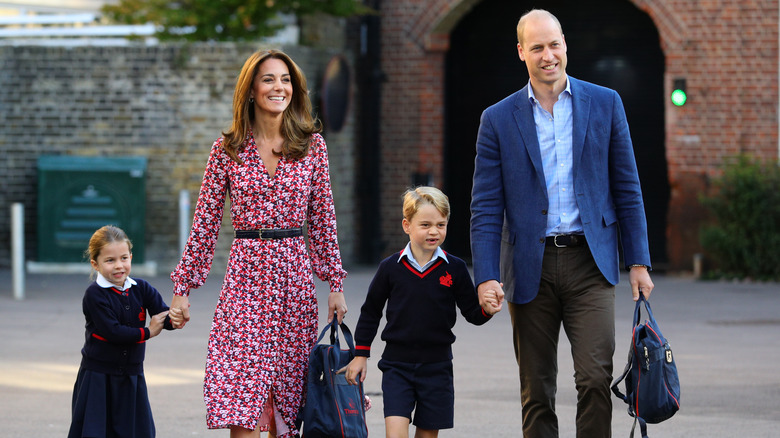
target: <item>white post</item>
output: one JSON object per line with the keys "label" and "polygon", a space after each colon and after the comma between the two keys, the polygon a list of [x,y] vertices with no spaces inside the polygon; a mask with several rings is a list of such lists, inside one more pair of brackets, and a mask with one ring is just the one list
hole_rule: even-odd
{"label": "white post", "polygon": [[12,251],[12,279],[14,298],[18,300],[23,300],[25,295],[24,257],[24,208],[22,203],[13,203],[11,207],[11,229]]}
{"label": "white post", "polygon": [[701,279],[703,271],[703,253],[695,253],[693,256],[693,274],[695,279]]}
{"label": "white post", "polygon": [[190,204],[189,193],[186,189],[182,189],[179,194],[179,244],[181,253],[183,253],[188,239],[190,228],[189,222],[190,220]]}

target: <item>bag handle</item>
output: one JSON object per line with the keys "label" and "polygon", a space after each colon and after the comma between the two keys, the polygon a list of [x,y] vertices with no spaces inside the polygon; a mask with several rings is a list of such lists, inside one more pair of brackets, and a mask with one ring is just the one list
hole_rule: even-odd
{"label": "bag handle", "polygon": [[634,323],[632,327],[638,326],[641,322],[641,304],[644,303],[645,309],[648,315],[648,320],[655,322],[655,319],[652,312],[649,302],[640,291],[639,298],[636,303],[634,314]]}
{"label": "bag handle", "polygon": [[325,326],[321,332],[316,344],[320,344],[329,328],[330,330],[330,344],[339,347],[338,329],[340,328],[349,349],[354,354],[355,349],[352,333],[343,321],[339,325],[336,312],[334,316],[329,324]]}

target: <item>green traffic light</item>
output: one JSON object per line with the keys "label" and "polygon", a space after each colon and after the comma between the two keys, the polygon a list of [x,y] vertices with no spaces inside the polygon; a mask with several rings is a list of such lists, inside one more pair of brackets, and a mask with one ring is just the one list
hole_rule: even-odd
{"label": "green traffic light", "polygon": [[671,99],[672,103],[676,106],[682,106],[686,103],[687,99],[687,97],[686,92],[680,89],[676,89],[672,92],[671,97]]}

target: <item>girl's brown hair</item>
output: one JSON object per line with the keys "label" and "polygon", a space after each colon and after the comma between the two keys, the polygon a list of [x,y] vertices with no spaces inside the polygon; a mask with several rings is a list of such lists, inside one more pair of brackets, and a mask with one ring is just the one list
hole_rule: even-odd
{"label": "girl's brown hair", "polygon": [[272,58],[281,60],[287,65],[293,90],[291,102],[283,113],[282,136],[285,138],[280,155],[293,159],[302,159],[308,154],[312,134],[321,132],[322,128],[318,119],[312,115],[312,106],[305,76],[295,62],[286,53],[276,50],[257,51],[247,59],[239,75],[234,92],[233,103],[233,118],[230,128],[222,134],[224,138],[223,147],[228,156],[239,164],[243,161],[237,156],[245,148],[245,141],[255,116],[254,104],[249,101],[252,87],[260,65],[265,61]]}
{"label": "girl's brown hair", "polygon": [[[133,245],[131,241],[123,230],[113,225],[106,225],[94,232],[89,241],[88,247],[84,255],[91,261],[97,261],[97,258],[104,247],[112,243],[119,242],[126,242],[131,253]],[[94,275],[94,271],[93,269],[92,275]]]}

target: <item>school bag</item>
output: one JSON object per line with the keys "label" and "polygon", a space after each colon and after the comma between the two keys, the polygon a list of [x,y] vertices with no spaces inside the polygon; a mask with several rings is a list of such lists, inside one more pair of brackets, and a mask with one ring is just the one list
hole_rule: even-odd
{"label": "school bag", "polygon": [[[366,438],[368,434],[365,412],[365,398],[362,381],[356,385],[348,384],[344,373],[337,373],[354,358],[355,349],[352,335],[345,323],[338,324],[335,313],[332,321],[322,331],[310,356],[306,400],[299,417],[303,422],[302,438]],[[339,327],[349,349],[341,350],[338,332]],[[330,332],[330,344],[320,344],[328,329]]]}
{"label": "school bag", "polygon": [[[672,417],[680,408],[680,384],[675,359],[669,343],[662,334],[648,302],[641,293],[635,307],[630,348],[628,355],[628,362],[622,375],[614,381],[611,387],[614,394],[628,405],[628,414],[635,419],[629,436],[633,438],[636,426],[639,422],[642,438],[648,438],[646,423],[659,423]],[[644,323],[640,323],[640,310],[643,303],[648,317]],[[618,387],[621,381],[625,381],[625,395]]]}

